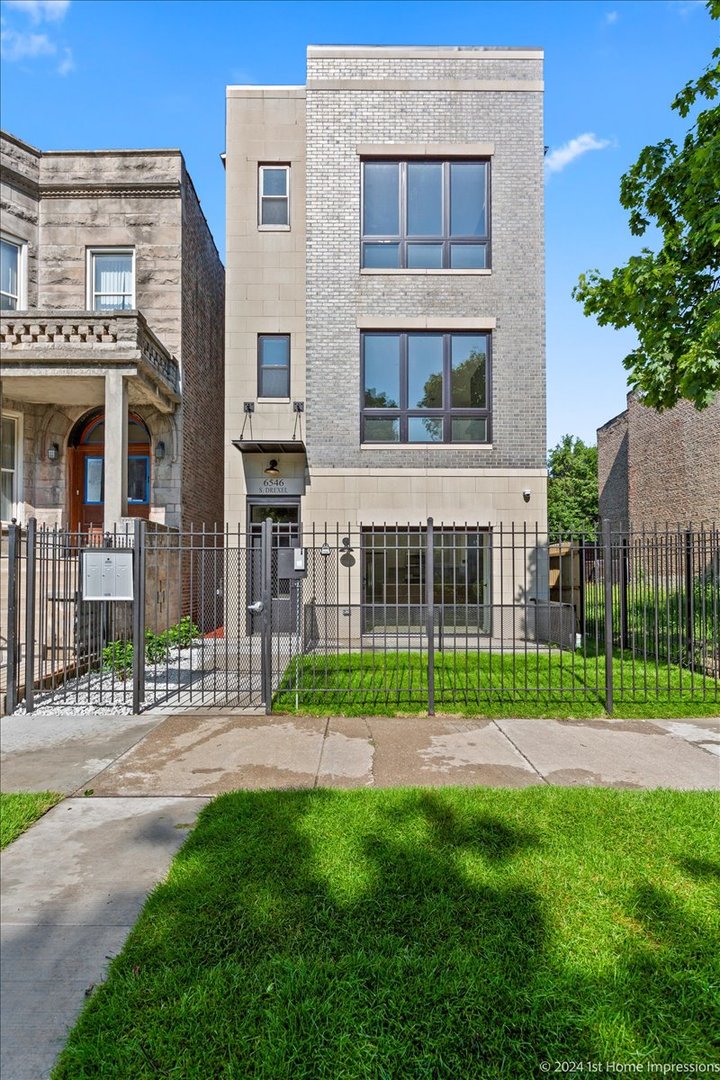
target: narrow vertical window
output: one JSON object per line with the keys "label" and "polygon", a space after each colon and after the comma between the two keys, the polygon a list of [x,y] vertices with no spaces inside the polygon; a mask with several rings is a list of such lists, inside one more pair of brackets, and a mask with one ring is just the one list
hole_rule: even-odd
{"label": "narrow vertical window", "polygon": [[17,485],[18,463],[18,420],[14,417],[3,415],[1,421],[0,460],[0,520],[9,521],[16,515],[15,511],[18,497]]}
{"label": "narrow vertical window", "polygon": [[290,223],[289,200],[289,193],[290,167],[285,165],[264,165],[259,167],[259,222],[260,226],[277,227],[289,227]]}
{"label": "narrow vertical window", "polygon": [[258,398],[290,398],[290,335],[258,335]]}
{"label": "narrow vertical window", "polygon": [[103,251],[90,251],[89,256],[89,308],[94,311],[107,310],[111,311],[132,309],[135,305],[134,270],[134,258],[132,250],[107,250]]}
{"label": "narrow vertical window", "polygon": [[4,311],[13,311],[21,308],[21,245],[3,237],[0,241],[0,309]]}

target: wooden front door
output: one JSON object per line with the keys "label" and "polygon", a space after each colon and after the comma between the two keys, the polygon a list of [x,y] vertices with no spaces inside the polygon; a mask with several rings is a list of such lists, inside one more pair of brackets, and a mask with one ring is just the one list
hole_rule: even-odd
{"label": "wooden front door", "polygon": [[[71,531],[102,535],[104,515],[104,443],[94,443],[86,446],[68,447],[69,515]],[[128,487],[127,516],[149,518],[150,449],[148,445],[137,443],[128,446]]]}

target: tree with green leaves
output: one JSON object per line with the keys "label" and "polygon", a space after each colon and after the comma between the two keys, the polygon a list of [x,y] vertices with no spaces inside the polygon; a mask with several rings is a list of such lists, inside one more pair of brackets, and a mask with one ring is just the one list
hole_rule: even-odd
{"label": "tree with green leaves", "polygon": [[580,439],[565,434],[558,445],[548,453],[548,528],[550,533],[595,533],[598,524],[599,514],[598,491],[598,454],[596,446],[588,446]]}
{"label": "tree with green leaves", "polygon": [[[641,237],[652,224],[660,232],[661,244],[656,252],[646,248],[604,278],[597,269],[581,276],[572,294],[584,307],[585,314],[595,316],[601,325],[635,328],[640,343],[624,360],[630,386],[641,393],[645,404],[660,410],[674,406],[681,399],[688,399],[700,410],[710,404],[720,388],[720,104],[699,111],[680,148],[670,139],[644,148],[634,166],[621,178],[620,203],[630,214],[629,223],[632,234]],[[711,63],[700,77],[688,83],[671,104],[683,119],[702,101],[713,101],[720,91],[720,48],[714,50]],[[709,0],[707,6],[712,19],[720,19],[720,0]]]}

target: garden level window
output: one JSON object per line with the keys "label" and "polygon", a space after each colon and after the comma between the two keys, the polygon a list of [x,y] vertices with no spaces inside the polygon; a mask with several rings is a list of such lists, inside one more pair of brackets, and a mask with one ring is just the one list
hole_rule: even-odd
{"label": "garden level window", "polygon": [[18,498],[19,448],[19,418],[3,414],[1,418],[0,459],[0,521],[11,521],[16,515]]}
{"label": "garden level window", "polygon": [[461,270],[489,268],[489,163],[481,160],[424,161],[367,161],[363,163],[362,267],[369,269],[446,269]]}
{"label": "garden level window", "polygon": [[278,398],[287,399],[290,395],[290,335],[258,335],[258,398]]}
{"label": "garden level window", "polygon": [[129,250],[114,250],[90,251],[88,272],[89,288],[89,309],[95,311],[116,311],[133,309],[135,305],[134,270],[134,251]]}
{"label": "garden level window", "polygon": [[486,333],[368,332],[361,336],[362,370],[362,442],[367,443],[402,443],[406,444],[449,443],[486,443],[490,441],[490,335]]}
{"label": "garden level window", "polygon": [[290,167],[286,165],[264,165],[259,167],[259,225],[270,228],[289,228],[290,223],[289,202],[289,189]]}
{"label": "garden level window", "polygon": [[0,238],[0,310],[5,311],[15,311],[22,307],[21,300],[22,270],[22,245],[4,237]]}

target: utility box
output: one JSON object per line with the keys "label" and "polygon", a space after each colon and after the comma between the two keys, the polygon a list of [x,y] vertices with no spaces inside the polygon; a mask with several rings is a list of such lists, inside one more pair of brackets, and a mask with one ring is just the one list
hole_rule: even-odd
{"label": "utility box", "polygon": [[306,549],[301,547],[277,549],[277,575],[279,579],[285,579],[296,580],[305,578],[307,574]]}
{"label": "utility box", "polygon": [[130,601],[134,600],[133,583],[133,550],[122,550],[97,549],[82,551],[81,593],[83,601]]}

